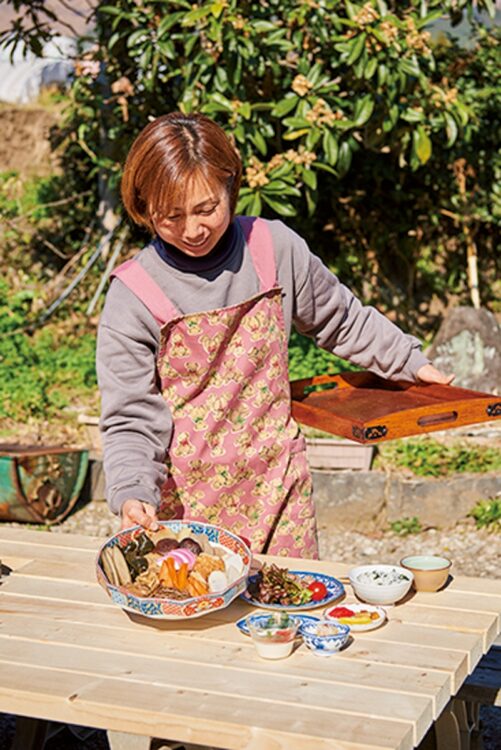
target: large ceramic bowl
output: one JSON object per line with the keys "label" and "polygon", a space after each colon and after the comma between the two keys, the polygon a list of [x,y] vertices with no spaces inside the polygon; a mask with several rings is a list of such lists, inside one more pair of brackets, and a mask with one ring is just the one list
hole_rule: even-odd
{"label": "large ceramic bowl", "polygon": [[175,534],[185,534],[195,538],[199,537],[203,547],[208,543],[227,550],[229,556],[238,556],[242,573],[230,585],[216,593],[209,593],[184,599],[178,599],[152,596],[146,597],[136,595],[129,592],[126,585],[121,585],[110,580],[110,571],[106,574],[106,559],[117,545],[121,551],[139,536],[144,530],[137,526],[119,532],[106,541],[99,550],[96,562],[96,571],[98,580],[114,602],[123,609],[135,613],[151,618],[170,620],[181,620],[198,617],[225,608],[246,589],[251,560],[251,552],[241,538],[222,528],[208,524],[188,521],[169,521],[160,523],[160,527],[167,527]]}
{"label": "large ceramic bowl", "polygon": [[363,601],[375,605],[391,605],[403,598],[408,592],[413,582],[413,573],[405,568],[396,565],[380,564],[357,566],[349,571],[349,579],[356,596]]}

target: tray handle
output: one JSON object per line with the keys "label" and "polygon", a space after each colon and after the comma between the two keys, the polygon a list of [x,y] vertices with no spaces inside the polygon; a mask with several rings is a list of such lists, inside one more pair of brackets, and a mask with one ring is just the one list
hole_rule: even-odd
{"label": "tray handle", "polygon": [[445,423],[449,423],[457,421],[458,416],[458,412],[454,410],[453,411],[445,412],[434,414],[424,415],[418,418],[417,421],[418,426],[423,427]]}

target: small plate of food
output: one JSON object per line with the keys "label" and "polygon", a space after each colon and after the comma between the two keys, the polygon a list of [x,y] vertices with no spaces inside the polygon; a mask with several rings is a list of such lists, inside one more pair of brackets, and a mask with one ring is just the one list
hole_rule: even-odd
{"label": "small plate of food", "polygon": [[351,631],[356,632],[361,632],[375,629],[381,626],[386,620],[386,613],[383,608],[375,606],[357,603],[353,604],[340,605],[327,608],[324,613],[324,618],[328,620],[335,620],[340,623],[349,626]]}
{"label": "small plate of food", "polygon": [[291,570],[272,564],[265,563],[257,573],[249,577],[247,588],[241,595],[243,599],[249,603],[264,609],[299,611],[324,606],[340,598],[345,592],[343,584],[332,576],[314,572]]}

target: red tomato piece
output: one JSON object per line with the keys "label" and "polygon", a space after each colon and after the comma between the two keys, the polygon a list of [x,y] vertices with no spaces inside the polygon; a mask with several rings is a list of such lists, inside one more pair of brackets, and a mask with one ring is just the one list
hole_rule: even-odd
{"label": "red tomato piece", "polygon": [[307,587],[312,593],[312,598],[311,596],[312,601],[317,601],[321,600],[327,596],[328,592],[327,588],[322,582],[318,581],[314,581]]}
{"label": "red tomato piece", "polygon": [[346,617],[352,617],[355,613],[347,607],[339,606],[329,610],[328,615],[335,618]]}

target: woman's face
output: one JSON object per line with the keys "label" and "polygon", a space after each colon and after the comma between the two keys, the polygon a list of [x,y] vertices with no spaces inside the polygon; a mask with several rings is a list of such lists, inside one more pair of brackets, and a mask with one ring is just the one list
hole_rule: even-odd
{"label": "woman's face", "polygon": [[184,197],[179,201],[179,205],[173,205],[167,214],[161,218],[152,217],[155,230],[162,239],[187,255],[195,257],[201,257],[209,254],[227,229],[231,220],[231,216],[228,193],[224,186],[215,183],[209,184],[201,175],[195,176],[188,182]]}

